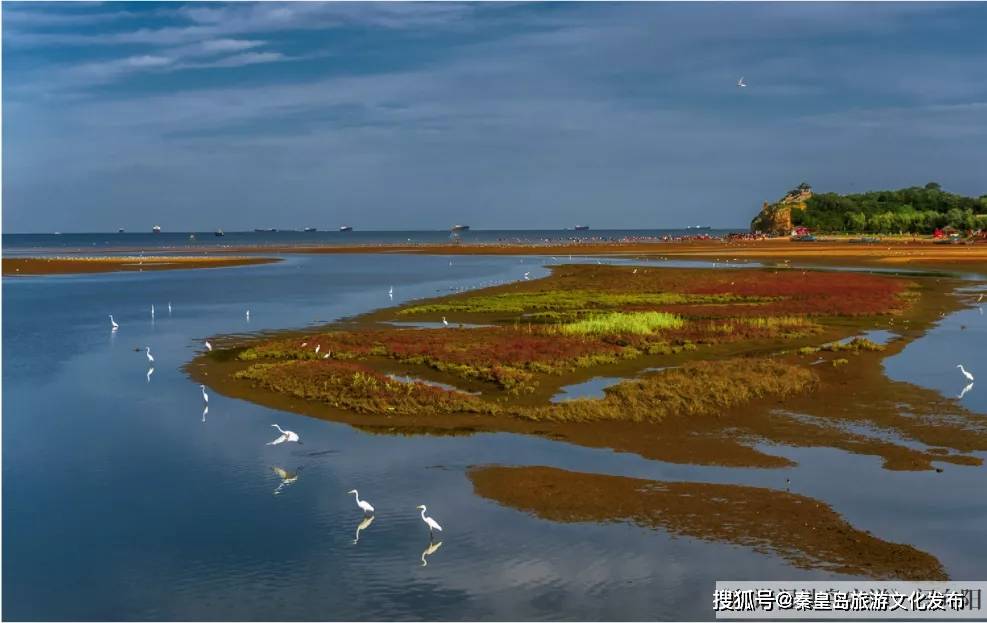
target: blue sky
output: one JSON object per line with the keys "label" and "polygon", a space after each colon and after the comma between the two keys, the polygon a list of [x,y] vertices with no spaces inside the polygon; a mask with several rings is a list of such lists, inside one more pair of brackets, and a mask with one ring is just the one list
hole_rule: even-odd
{"label": "blue sky", "polygon": [[[987,189],[987,5],[932,3],[472,3],[24,3],[3,2],[3,227],[6,232],[144,230],[156,222],[168,231],[352,225],[362,229],[436,229],[466,221],[476,228],[675,227],[684,225],[745,226],[761,204],[806,179],[818,190],[845,192],[939,182],[948,190],[978,196]],[[735,86],[743,75],[749,88]]]}

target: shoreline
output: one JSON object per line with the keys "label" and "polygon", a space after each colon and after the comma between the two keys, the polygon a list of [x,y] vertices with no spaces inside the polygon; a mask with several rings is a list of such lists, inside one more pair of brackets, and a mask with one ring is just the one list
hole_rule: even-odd
{"label": "shoreline", "polygon": [[[961,282],[929,277],[915,279],[918,288],[907,308],[891,316],[901,336],[885,346],[849,350],[817,348],[871,329],[887,328],[887,316],[838,317],[794,338],[772,337],[689,345],[595,361],[534,376],[502,359],[492,372],[407,351],[420,343],[454,340],[451,352],[522,339],[514,349],[522,349],[532,325],[510,326],[509,316],[473,313],[440,307],[488,293],[500,296],[557,282],[569,292],[599,270],[605,279],[632,273],[629,266],[556,266],[551,277],[390,307],[330,325],[237,339],[213,338],[218,350],[197,357],[184,368],[192,378],[225,395],[385,434],[470,434],[478,432],[508,432],[537,435],[591,447],[606,447],[672,463],[772,468],[793,464],[757,444],[764,442],[800,447],[829,447],[881,457],[887,470],[932,470],[936,464],[978,465],[983,461],[970,453],[987,450],[987,430],[959,404],[932,391],[885,378],[882,359],[897,353],[945,314],[967,305],[953,294]],[[549,398],[562,387],[600,376],[624,378],[602,398],[549,405]],[[769,269],[716,269],[716,274],[753,283],[788,272],[792,282],[820,280],[828,271],[773,271]],[[720,384],[720,372],[751,389],[746,396],[709,403],[698,398],[706,392],[689,379]],[[385,325],[418,307],[414,320],[434,321],[447,314],[451,324],[483,322],[489,329],[396,329]],[[697,417],[658,416],[647,401],[681,400],[679,410]],[[380,393],[353,398],[361,389],[336,382],[359,373]],[[895,433],[899,438],[846,432],[846,425],[870,424]],[[381,356],[383,351],[351,349],[392,340],[403,355]],[[647,268],[647,273],[698,275],[713,273],[712,269]],[[778,302],[741,303],[741,313],[765,313]],[[639,384],[673,389],[672,393],[635,396]],[[380,375],[409,376],[422,382],[396,385]],[[801,381],[781,387],[770,379],[779,373]],[[707,304],[700,305],[702,314],[738,312]],[[783,403],[786,411],[808,416],[810,423],[774,412]],[[902,278],[865,276],[876,284],[899,282]],[[425,383],[442,383],[462,391],[439,391]],[[729,397],[733,383],[729,378],[717,390]],[[627,409],[646,409],[648,416],[620,413]],[[321,356],[297,347],[321,345]],[[388,392],[398,391],[398,402],[388,403]],[[505,378],[512,384],[498,387],[491,380]],[[730,418],[732,434],[726,432],[722,418]],[[544,371],[546,364],[535,362],[532,369]],[[834,284],[852,278],[842,272]],[[903,416],[902,404],[916,417]],[[848,392],[848,374],[856,381]],[[913,448],[900,439],[920,442]],[[262,351],[243,359],[259,346]]]}
{"label": "shoreline", "polygon": [[53,257],[49,258],[35,257],[4,257],[2,261],[2,276],[29,276],[118,272],[134,272],[191,269],[207,269],[273,263],[283,261],[279,258],[241,257],[211,257],[159,256],[118,256],[96,257]]}
{"label": "shoreline", "polygon": [[[821,239],[815,242],[799,242],[784,238],[744,240],[721,239],[660,241],[591,241],[575,243],[566,240],[543,242],[409,243],[382,243],[335,245],[212,245],[197,247],[173,247],[161,248],[121,247],[113,252],[152,252],[162,258],[175,257],[171,254],[197,253],[200,259],[212,258],[214,254],[244,253],[257,254],[357,254],[377,253],[453,255],[578,256],[676,260],[794,262],[810,265],[845,267],[849,266],[946,270],[968,270],[987,276],[987,244],[945,244],[928,239],[904,238],[885,238],[877,243],[856,243],[843,239]],[[59,249],[60,254],[92,253],[91,249]],[[49,258],[31,256],[15,257],[10,260],[44,260]]]}

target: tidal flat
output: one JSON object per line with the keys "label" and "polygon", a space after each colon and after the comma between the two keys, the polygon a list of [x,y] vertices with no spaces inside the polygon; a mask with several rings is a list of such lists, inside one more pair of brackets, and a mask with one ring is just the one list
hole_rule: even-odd
{"label": "tidal flat", "polygon": [[[197,379],[224,393],[380,432],[462,434],[480,431],[519,432],[623,451],[674,463],[775,468],[792,462],[769,451],[772,444],[833,448],[881,457],[887,470],[931,470],[933,461],[977,466],[983,461],[973,453],[987,450],[987,427],[980,417],[932,391],[885,378],[880,362],[908,344],[905,338],[884,346],[863,338],[840,341],[868,330],[899,326],[912,336],[961,303],[945,295],[958,284],[946,278],[790,269],[680,269],[603,265],[561,265],[544,278],[404,304],[310,331],[239,340],[193,361],[186,369]],[[603,398],[550,401],[560,388],[601,375],[627,378],[605,389]],[[401,328],[389,323],[411,320],[447,323],[436,328]]]}

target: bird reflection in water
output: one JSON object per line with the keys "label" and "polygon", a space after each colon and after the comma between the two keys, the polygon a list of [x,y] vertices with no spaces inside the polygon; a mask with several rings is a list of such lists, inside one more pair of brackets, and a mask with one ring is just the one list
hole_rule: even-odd
{"label": "bird reflection in water", "polygon": [[442,541],[435,542],[430,539],[428,547],[423,551],[421,556],[422,566],[427,566],[427,562],[426,557],[431,555],[435,553],[442,545]]}
{"label": "bird reflection in water", "polygon": [[958,400],[963,399],[963,398],[969,391],[973,389],[974,385],[973,381],[963,388],[957,397]]}
{"label": "bird reflection in water", "polygon": [[353,541],[354,545],[358,543],[360,538],[360,532],[368,527],[372,524],[375,519],[375,515],[367,515],[356,527],[355,537]]}
{"label": "bird reflection in water", "polygon": [[203,410],[202,415],[202,420],[201,420],[204,424],[206,421],[206,417],[209,411],[209,409],[208,405],[206,405]]}
{"label": "bird reflection in water", "polygon": [[154,367],[152,366],[147,370],[146,377],[147,383],[150,383],[151,377],[154,372]]}
{"label": "bird reflection in water", "polygon": [[290,472],[283,468],[274,465],[271,470],[282,480],[273,493],[275,495],[279,495],[284,488],[296,482],[298,478],[299,469],[294,472]]}

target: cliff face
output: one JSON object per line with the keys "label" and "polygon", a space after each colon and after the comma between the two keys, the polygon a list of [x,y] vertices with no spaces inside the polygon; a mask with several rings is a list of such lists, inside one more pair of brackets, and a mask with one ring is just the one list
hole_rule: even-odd
{"label": "cliff face", "polygon": [[791,214],[793,209],[806,210],[806,200],[812,197],[812,190],[808,184],[803,183],[794,189],[789,191],[782,199],[774,203],[764,202],[761,211],[751,222],[751,231],[786,235],[793,229]]}

